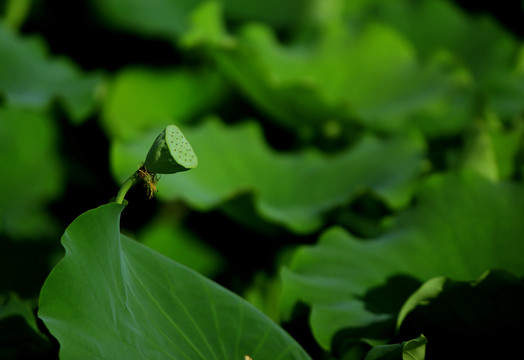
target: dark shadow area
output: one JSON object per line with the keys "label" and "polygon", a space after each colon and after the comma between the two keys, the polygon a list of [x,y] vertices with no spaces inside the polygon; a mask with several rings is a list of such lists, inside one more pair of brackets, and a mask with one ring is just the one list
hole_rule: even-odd
{"label": "dark shadow area", "polygon": [[365,326],[349,327],[341,330],[336,333],[332,340],[331,348],[334,356],[341,358],[348,355],[349,353],[361,356],[365,355],[371,347],[361,339],[389,339],[394,337],[396,332],[396,327],[397,315],[408,297],[422,284],[419,281],[409,276],[403,275],[397,275],[387,279],[386,284],[369,290],[360,298],[365,304],[365,309],[373,313],[391,315],[382,321],[375,322]]}
{"label": "dark shadow area", "polygon": [[332,354],[338,358],[342,358],[348,354],[347,353],[365,355],[372,347],[361,339],[379,339],[386,338],[395,332],[395,317],[390,318],[390,319],[374,323],[367,326],[348,328],[338,331],[333,338],[331,344]]}
{"label": "dark shadow area", "polygon": [[0,358],[5,360],[12,359],[22,360],[25,359],[39,359],[43,360],[52,359],[57,359],[57,348],[53,347],[51,343],[35,332],[28,324],[22,316],[10,316],[0,319]]}
{"label": "dark shadow area", "polygon": [[386,283],[379,287],[373,288],[367,291],[365,295],[360,298],[365,304],[366,309],[371,312],[378,314],[389,314],[396,315],[404,304],[407,298],[420,287],[421,283],[420,281],[410,276],[404,275],[396,275],[387,279]]}
{"label": "dark shadow area", "polygon": [[474,15],[485,14],[489,14],[496,19],[503,26],[519,38],[524,38],[524,11],[522,1],[518,0],[495,1],[483,0],[454,0],[453,2],[462,8],[467,12]]}
{"label": "dark shadow area", "polygon": [[121,31],[104,23],[89,0],[70,1],[66,0],[46,0],[44,1],[34,1],[30,14],[22,29],[24,33],[37,33],[45,39],[53,54],[67,56],[83,69],[88,70],[102,69],[109,71],[116,71],[127,65],[136,64],[146,64],[157,68],[162,67],[173,67],[181,62],[180,54],[170,41],[148,38]]}
{"label": "dark shadow area", "polygon": [[426,360],[441,359],[516,359],[521,357],[520,345],[524,336],[524,310],[522,306],[524,302],[524,284],[514,276],[504,271],[492,271],[484,280],[476,284],[467,282],[446,281],[442,291],[436,298],[430,299],[425,305],[420,305],[410,312],[404,320],[397,338],[406,339],[424,334],[428,340],[426,355]]}
{"label": "dark shadow area", "polygon": [[457,157],[457,155],[464,145],[464,139],[460,136],[448,136],[444,137],[433,138],[428,140],[428,148],[427,155],[433,171],[439,172],[444,171],[454,164],[450,163],[452,161]]}
{"label": "dark shadow area", "polygon": [[337,209],[328,215],[328,225],[337,225],[342,226],[351,233],[356,236],[363,239],[372,239],[380,235],[385,230],[383,221],[394,213],[386,205],[382,199],[370,190],[366,190],[355,197],[348,206]]}
{"label": "dark shadow area", "polygon": [[316,360],[331,359],[327,353],[319,346],[314,337],[309,324],[309,319],[311,310],[309,306],[299,301],[294,308],[290,320],[281,324],[284,330],[288,332],[304,349],[309,354],[311,358]]}
{"label": "dark shadow area", "polygon": [[52,253],[58,246],[58,240],[54,243],[47,242],[23,241],[13,241],[0,236],[0,293],[16,292],[22,298],[36,298],[40,292],[40,288],[48,274],[51,264],[49,263],[48,254]]}
{"label": "dark shadow area", "polygon": [[58,107],[55,107],[55,118],[59,128],[59,136],[57,146],[65,173],[64,182],[65,186],[61,197],[51,204],[50,209],[54,216],[61,221],[63,230],[79,215],[89,209],[95,208],[109,201],[111,197],[116,195],[118,187],[112,178],[109,168],[109,141],[94,119],[90,119],[79,125],[73,125]]}
{"label": "dark shadow area", "polygon": [[255,210],[253,204],[253,195],[249,193],[244,193],[223,204],[218,208],[208,212],[191,212],[185,221],[195,234],[225,258],[225,266],[221,275],[213,280],[238,294],[242,294],[256,273],[261,271],[271,276],[276,274],[279,263],[279,256],[284,247],[308,243],[315,243],[316,235],[298,236],[275,224],[265,221]]}

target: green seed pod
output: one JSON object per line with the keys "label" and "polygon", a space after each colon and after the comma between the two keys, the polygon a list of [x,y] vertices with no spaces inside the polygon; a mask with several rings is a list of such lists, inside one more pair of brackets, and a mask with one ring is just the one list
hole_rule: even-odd
{"label": "green seed pod", "polygon": [[144,165],[148,172],[156,174],[170,174],[188,170],[194,168],[198,165],[198,159],[191,146],[183,134],[177,126],[173,125],[168,125],[156,139],[147,155]]}

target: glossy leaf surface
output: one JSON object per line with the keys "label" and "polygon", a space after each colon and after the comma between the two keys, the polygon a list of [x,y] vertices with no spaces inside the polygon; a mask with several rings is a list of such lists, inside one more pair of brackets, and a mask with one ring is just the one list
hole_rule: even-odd
{"label": "glossy leaf surface", "polygon": [[111,203],[82,214],[67,229],[63,238],[66,255],[50,274],[41,292],[39,315],[53,334],[61,343],[61,359],[99,358],[104,359],[118,358],[137,359],[167,358],[188,359],[243,359],[246,354],[255,359],[309,359],[308,355],[281,329],[265,316],[242,299],[193,271],[120,234],[119,229],[120,214],[125,206]]}

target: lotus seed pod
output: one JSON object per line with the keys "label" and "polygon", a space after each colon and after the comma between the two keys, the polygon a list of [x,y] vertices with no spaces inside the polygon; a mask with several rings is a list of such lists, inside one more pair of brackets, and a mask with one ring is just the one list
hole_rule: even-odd
{"label": "lotus seed pod", "polygon": [[158,174],[170,174],[188,170],[194,168],[198,165],[198,159],[191,146],[183,134],[177,126],[173,125],[168,125],[156,139],[148,153],[144,165],[148,172]]}

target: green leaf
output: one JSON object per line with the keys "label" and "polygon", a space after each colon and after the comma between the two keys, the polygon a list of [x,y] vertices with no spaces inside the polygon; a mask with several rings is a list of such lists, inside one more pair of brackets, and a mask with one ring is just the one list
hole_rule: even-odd
{"label": "green leaf", "polygon": [[[355,329],[388,324],[386,331],[374,336],[381,338],[393,336],[395,316],[401,307],[387,306],[392,294],[398,293],[401,287],[387,283],[396,277],[405,276],[424,281],[437,276],[446,276],[459,280],[465,280],[475,278],[488,269],[497,268],[507,269],[518,275],[524,274],[520,255],[524,250],[524,224],[521,220],[521,215],[524,211],[524,189],[519,185],[491,182],[475,174],[464,173],[430,177],[418,194],[416,207],[402,214],[392,229],[374,240],[364,241],[353,236],[340,228],[333,228],[324,233],[317,245],[302,247],[295,254],[290,266],[282,272],[283,280],[283,308],[287,315],[295,303],[300,300],[312,305],[311,324],[315,337],[323,347],[328,348],[335,333],[346,328]],[[371,302],[371,293],[382,289],[381,301]]]}
{"label": "green leaf", "polygon": [[417,338],[399,344],[381,345],[377,346],[370,350],[363,360],[425,360],[425,348],[428,340],[422,335]]}
{"label": "green leaf", "polygon": [[412,117],[430,116],[434,120],[436,111],[440,121],[417,120],[416,123],[424,123],[423,130],[427,127],[434,133],[440,133],[461,128],[467,119],[462,112],[464,107],[455,106],[461,116],[453,115],[453,122],[438,112],[452,113],[444,101],[464,97],[455,90],[461,79],[435,66],[420,64],[411,45],[394,29],[379,23],[372,23],[357,30],[349,27],[342,16],[334,17],[311,36],[304,36],[304,40],[283,44],[279,42],[273,29],[263,24],[251,23],[243,27],[234,41],[229,42],[230,46],[223,46],[225,41],[217,41],[217,32],[211,32],[205,26],[219,22],[221,15],[218,8],[206,8],[207,12],[199,11],[199,22],[195,21],[189,34],[194,37],[199,34],[199,44],[204,43],[204,36],[208,34],[207,47],[221,72],[239,86],[255,105],[265,111],[272,119],[292,128],[320,128],[327,122],[334,120],[344,123],[352,123],[358,121],[366,126],[383,131],[397,131],[413,121]]}
{"label": "green leaf", "polygon": [[403,348],[402,359],[405,360],[425,360],[426,346],[428,342],[425,336],[422,335],[417,338],[408,341],[403,344]]}
{"label": "green leaf", "polygon": [[524,128],[519,124],[515,128],[507,130],[491,131],[489,135],[490,135],[497,166],[499,178],[502,179],[508,179],[515,174],[515,160],[518,156],[519,148],[521,145],[522,136],[524,132]]}
{"label": "green leaf", "polygon": [[447,50],[473,74],[476,79],[482,81],[498,72],[512,68],[519,43],[507,32],[491,18],[487,16],[471,16],[462,11],[452,1],[427,0],[416,3],[406,1],[382,2],[376,12],[378,18],[394,26],[406,36],[423,56],[428,56],[437,51]]}
{"label": "green leaf", "polygon": [[261,313],[239,297],[189,269],[153,251],[119,232],[119,219],[124,206],[112,202],[87,212],[78,217],[66,230],[62,240],[67,255],[53,270],[42,288],[39,315],[53,335],[58,339],[61,345],[61,359],[95,358],[108,359],[144,359],[165,358],[188,359],[242,359],[246,354],[255,359],[309,359],[308,355],[281,329]]}
{"label": "green leaf", "polygon": [[26,238],[47,235],[54,235],[54,222],[44,209],[44,206],[61,194],[63,174],[56,146],[58,136],[56,126],[51,118],[30,110],[13,107],[0,107],[0,152],[5,160],[4,165],[0,167],[0,219],[2,225],[1,232],[15,238]]}
{"label": "green leaf", "polygon": [[495,119],[488,119],[491,121],[479,122],[466,133],[464,135],[464,146],[461,154],[460,163],[461,168],[475,171],[484,176],[493,180],[506,179],[511,177],[514,173],[515,160],[518,152],[521,141],[523,129],[521,123],[516,123],[514,127],[510,129],[505,129],[500,122]]}
{"label": "green leaf", "polygon": [[74,121],[79,122],[90,114],[95,104],[95,91],[100,82],[99,76],[89,76],[82,74],[69,60],[58,58],[50,58],[40,38],[24,38],[14,33],[0,22],[0,94],[4,95],[8,104],[42,110],[49,106],[52,101],[60,100]]}
{"label": "green leaf", "polygon": [[429,0],[416,3],[409,1],[380,2],[378,7],[374,8],[374,21],[379,19],[394,27],[406,37],[423,57],[430,57],[437,53],[446,53],[449,61],[461,67],[474,81],[474,85],[477,96],[485,99],[486,103],[502,116],[510,117],[521,112],[524,108],[521,101],[524,91],[524,79],[523,74],[516,71],[518,66],[518,52],[522,44],[492,17],[486,14],[468,15],[451,1]]}
{"label": "green leaf", "polygon": [[408,313],[418,306],[424,306],[428,304],[430,300],[438,296],[443,290],[445,284],[448,280],[446,277],[440,276],[431,279],[423,283],[420,288],[411,295],[406,301],[399,312],[397,319],[397,328],[400,328],[401,325]]}
{"label": "green leaf", "polygon": [[[210,119],[199,126],[182,129],[198,155],[200,166],[181,176],[164,177],[158,184],[159,198],[165,200],[182,199],[199,209],[209,209],[246,191],[252,191],[255,195],[255,206],[261,215],[272,221],[280,223],[297,232],[311,232],[323,224],[323,214],[335,207],[348,203],[360,190],[371,189],[380,195],[393,207],[403,206],[410,198],[415,177],[420,173],[423,145],[419,137],[412,133],[387,140],[381,140],[370,135],[365,137],[351,148],[337,155],[326,155],[313,150],[290,154],[279,154],[270,149],[263,139],[259,126],[253,122],[247,122],[237,126],[225,126],[216,119]],[[151,143],[152,134],[145,134],[142,138],[129,142],[115,141],[112,148],[112,165],[117,178],[123,180],[128,174],[133,172]]]}
{"label": "green leaf", "polygon": [[204,44],[212,44],[215,46],[226,47],[235,46],[235,42],[234,39],[228,36],[225,22],[222,16],[222,7],[220,3],[216,1],[207,1],[195,9],[190,16],[190,26],[188,30],[180,40],[180,45],[187,49]]}
{"label": "green leaf", "polygon": [[275,277],[275,278],[268,277],[266,273],[260,272],[255,275],[249,288],[244,292],[243,297],[252,304],[273,320],[278,323],[280,319],[279,305],[280,283],[279,279]]}
{"label": "green leaf", "polygon": [[492,138],[486,129],[478,128],[471,131],[466,138],[465,143],[464,150],[462,154],[462,168],[475,171],[487,178],[494,181],[498,180],[499,176]]}
{"label": "green leaf", "polygon": [[221,101],[225,92],[225,85],[221,79],[215,72],[185,69],[171,70],[156,70],[141,68],[128,68],[119,72],[109,85],[103,108],[103,126],[110,137],[129,139],[158,126],[165,126],[168,119],[176,119],[177,123],[190,121]]}
{"label": "green leaf", "polygon": [[6,0],[3,10],[4,10],[4,14],[2,14],[4,18],[4,23],[9,27],[15,30],[18,30],[20,26],[24,21],[28,14],[31,6],[31,0]]}

